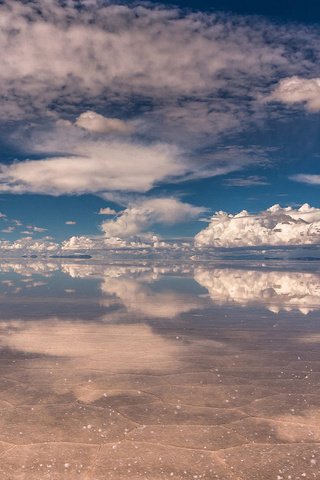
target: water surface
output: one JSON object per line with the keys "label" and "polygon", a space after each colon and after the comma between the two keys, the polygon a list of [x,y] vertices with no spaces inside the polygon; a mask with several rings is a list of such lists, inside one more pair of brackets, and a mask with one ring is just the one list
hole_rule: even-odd
{"label": "water surface", "polygon": [[1,320],[0,395],[0,478],[4,480],[84,479],[89,480],[227,479],[247,480],[320,479],[320,357],[319,353],[320,331],[320,268],[317,262],[293,264],[248,262],[208,263],[167,265],[142,262],[134,264],[97,264],[93,261],[13,261],[2,262],[0,269]]}

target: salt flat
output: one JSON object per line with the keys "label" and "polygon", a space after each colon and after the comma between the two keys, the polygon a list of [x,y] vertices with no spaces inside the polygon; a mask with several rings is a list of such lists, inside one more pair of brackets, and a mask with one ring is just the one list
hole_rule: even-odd
{"label": "salt flat", "polygon": [[[4,480],[84,479],[88,480],[229,479],[246,480],[319,479],[320,445],[320,370],[318,272],[291,271],[281,275],[281,270],[213,268],[196,267],[160,273],[151,265],[139,270],[135,267],[87,266],[79,262],[46,271],[45,264],[38,269],[29,265],[24,276],[23,269],[5,266],[1,272],[1,297],[4,303],[0,325],[0,478]],[[281,286],[282,277],[287,283]]]}

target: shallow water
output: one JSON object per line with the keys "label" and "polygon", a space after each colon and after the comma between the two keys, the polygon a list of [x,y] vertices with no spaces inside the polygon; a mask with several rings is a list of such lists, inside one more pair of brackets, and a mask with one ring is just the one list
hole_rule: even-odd
{"label": "shallow water", "polygon": [[0,264],[1,329],[0,386],[0,480],[83,479],[88,480],[229,479],[246,480],[319,479],[320,453],[320,267],[318,263],[235,263],[159,265],[141,262],[134,265],[107,264],[84,261],[51,262],[14,260]]}

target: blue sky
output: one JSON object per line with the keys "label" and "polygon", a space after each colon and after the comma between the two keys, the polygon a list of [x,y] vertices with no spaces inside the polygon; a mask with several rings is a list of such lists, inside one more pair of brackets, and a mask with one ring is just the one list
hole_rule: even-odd
{"label": "blue sky", "polygon": [[[269,17],[273,20],[278,20],[284,22],[292,21],[310,23],[312,24],[320,21],[320,6],[318,0],[310,0],[303,2],[296,0],[262,0],[258,2],[251,0],[215,0],[211,1],[201,0],[196,1],[192,0],[182,0],[174,3],[182,7],[214,12],[218,10],[222,11],[226,11],[242,15],[257,15]],[[163,2],[169,5],[170,2]]]}
{"label": "blue sky", "polygon": [[[129,238],[154,233],[166,237],[193,236],[206,226],[201,219],[210,217],[217,210],[235,213],[245,209],[253,213],[265,210],[275,204],[297,208],[305,202],[319,208],[320,44],[320,6],[318,2],[270,1],[194,1],[150,3],[82,2],[22,2],[9,0],[0,5],[3,34],[0,40],[3,62],[0,84],[1,117],[0,130],[0,227],[2,240],[13,241],[27,235],[33,238],[52,237],[53,241],[61,241],[71,236],[98,236]],[[98,214],[105,207],[110,209],[111,215]]]}

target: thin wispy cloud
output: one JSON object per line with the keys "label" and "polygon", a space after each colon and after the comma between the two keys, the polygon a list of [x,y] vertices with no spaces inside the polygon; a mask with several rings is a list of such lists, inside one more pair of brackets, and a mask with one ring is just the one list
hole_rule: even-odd
{"label": "thin wispy cloud", "polygon": [[296,175],[291,175],[289,178],[294,181],[311,185],[320,185],[320,175],[314,174],[294,174]]}
{"label": "thin wispy cloud", "polygon": [[229,178],[223,181],[226,186],[235,187],[243,187],[258,186],[262,186],[270,184],[267,182],[265,177],[257,176],[250,176],[246,177],[243,177]]}

